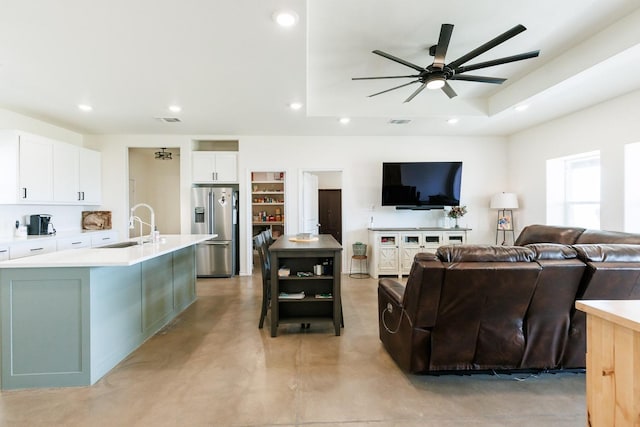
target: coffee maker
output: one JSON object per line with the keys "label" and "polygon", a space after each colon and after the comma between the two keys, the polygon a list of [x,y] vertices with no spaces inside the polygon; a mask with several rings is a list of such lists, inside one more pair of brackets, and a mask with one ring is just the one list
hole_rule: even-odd
{"label": "coffee maker", "polygon": [[51,217],[51,215],[43,214],[36,214],[34,215],[30,215],[30,219],[28,227],[28,235],[45,235],[49,234],[49,228]]}

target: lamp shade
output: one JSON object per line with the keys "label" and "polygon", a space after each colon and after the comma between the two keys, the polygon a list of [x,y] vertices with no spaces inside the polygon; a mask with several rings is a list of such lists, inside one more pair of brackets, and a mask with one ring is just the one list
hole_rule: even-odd
{"label": "lamp shade", "polygon": [[519,205],[518,204],[517,195],[514,193],[507,193],[503,192],[495,195],[491,198],[490,207],[492,209],[518,209]]}

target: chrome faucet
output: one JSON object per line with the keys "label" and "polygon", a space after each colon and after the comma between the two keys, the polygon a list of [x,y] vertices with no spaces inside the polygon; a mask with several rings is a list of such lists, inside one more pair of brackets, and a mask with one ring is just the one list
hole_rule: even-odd
{"label": "chrome faucet", "polygon": [[[143,244],[142,225],[148,225],[150,228],[150,232],[149,236],[150,240],[154,241],[154,231],[156,230],[155,221],[155,214],[153,208],[149,205],[145,203],[139,203],[131,208],[130,212],[129,225],[129,229],[134,229],[134,221],[138,221],[140,224],[140,244]],[[141,220],[140,217],[134,215],[135,210],[140,207],[146,207],[150,212],[150,219],[151,223],[147,223]]]}

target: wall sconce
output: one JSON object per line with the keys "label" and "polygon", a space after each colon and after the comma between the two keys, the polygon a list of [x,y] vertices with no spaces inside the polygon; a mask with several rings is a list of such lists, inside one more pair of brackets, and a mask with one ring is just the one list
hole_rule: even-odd
{"label": "wall sconce", "polygon": [[516,193],[509,193],[503,192],[495,195],[491,198],[490,209],[498,209],[496,227],[496,244],[498,244],[498,238],[501,230],[503,234],[502,246],[506,244],[506,236],[508,232],[511,232],[513,242],[515,242],[515,234],[513,220],[513,211],[519,207]]}

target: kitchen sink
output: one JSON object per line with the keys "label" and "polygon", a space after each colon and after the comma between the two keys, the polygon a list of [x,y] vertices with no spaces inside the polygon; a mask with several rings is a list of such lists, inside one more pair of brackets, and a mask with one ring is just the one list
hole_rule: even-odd
{"label": "kitchen sink", "polygon": [[124,248],[134,246],[139,244],[139,242],[133,241],[124,241],[126,242],[122,242],[110,244],[102,246],[97,247],[99,248]]}

